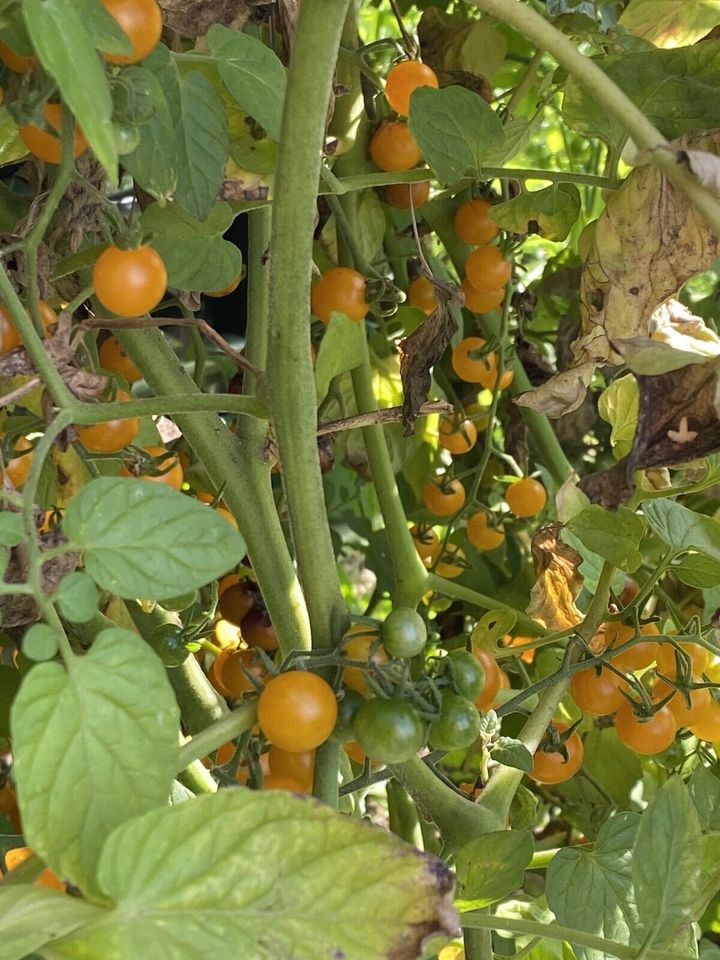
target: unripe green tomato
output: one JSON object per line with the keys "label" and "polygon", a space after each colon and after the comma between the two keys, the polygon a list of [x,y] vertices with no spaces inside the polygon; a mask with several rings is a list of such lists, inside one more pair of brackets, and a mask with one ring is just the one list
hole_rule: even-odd
{"label": "unripe green tomato", "polygon": [[187,609],[194,604],[198,596],[198,590],[192,590],[171,598],[161,601],[160,605],[166,610],[174,612],[181,612]]}
{"label": "unripe green tomato", "polygon": [[427,628],[424,620],[416,611],[409,607],[398,607],[392,610],[382,625],[382,641],[386,651],[394,658],[410,658],[420,653],[424,650],[427,640]]}
{"label": "unripe green tomato", "polygon": [[114,121],[113,127],[118,153],[121,157],[127,155],[135,151],[140,141],[140,132],[137,126],[129,123]]}
{"label": "unripe green tomato", "polygon": [[450,750],[466,748],[476,740],[480,732],[480,716],[477,709],[470,700],[452,693],[448,693],[443,696],[439,716],[431,722],[428,733],[429,744],[435,749]]}
{"label": "unripe green tomato", "polygon": [[465,650],[454,650],[447,656],[448,672],[452,678],[454,688],[457,694],[471,701],[475,700],[481,693],[485,684],[485,672],[482,665],[474,655]]}
{"label": "unripe green tomato", "polygon": [[343,744],[354,739],[353,726],[356,714],[365,701],[365,697],[350,688],[345,688],[343,697],[338,702],[338,717],[335,728],[329,739]]}
{"label": "unripe green tomato", "polygon": [[189,655],[189,651],[186,646],[183,627],[172,623],[167,623],[158,627],[150,638],[149,643],[167,667],[176,667],[181,665]]}
{"label": "unripe green tomato", "polygon": [[368,758],[387,763],[401,763],[411,758],[425,745],[426,739],[425,733],[426,725],[416,708],[409,702],[397,699],[373,698],[361,705],[355,718],[353,729],[355,740]]}

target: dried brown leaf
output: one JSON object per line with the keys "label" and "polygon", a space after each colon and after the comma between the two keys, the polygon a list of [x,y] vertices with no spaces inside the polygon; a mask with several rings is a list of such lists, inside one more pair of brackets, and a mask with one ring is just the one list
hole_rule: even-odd
{"label": "dried brown leaf", "polygon": [[547,628],[553,630],[564,630],[581,622],[584,617],[574,603],[583,587],[584,578],[578,569],[583,559],[579,553],[560,539],[562,524],[554,523],[543,527],[534,535],[531,546],[534,564],[536,581],[531,591],[527,614]]}
{"label": "dried brown leaf", "polygon": [[[40,616],[39,609],[33,597],[25,594],[2,594],[0,598],[0,622],[3,628],[17,627],[37,621]],[[70,552],[50,558],[42,564],[42,583],[43,591],[47,596],[55,593],[61,580],[76,568],[81,555],[76,552]],[[24,583],[27,579],[28,563],[27,548],[22,544],[11,550],[8,565],[3,579],[7,583]],[[51,531],[39,535],[39,542],[42,550],[54,549],[67,541],[60,531]]]}
{"label": "dried brown leaf", "polygon": [[159,4],[162,9],[164,24],[179,35],[193,39],[203,36],[215,22],[228,27],[242,27],[249,17],[248,5],[242,0],[159,0]]}
{"label": "dried brown leaf", "polygon": [[540,386],[515,398],[515,403],[551,417],[557,418],[577,409],[583,402],[595,369],[594,362],[586,362],[557,374]]}

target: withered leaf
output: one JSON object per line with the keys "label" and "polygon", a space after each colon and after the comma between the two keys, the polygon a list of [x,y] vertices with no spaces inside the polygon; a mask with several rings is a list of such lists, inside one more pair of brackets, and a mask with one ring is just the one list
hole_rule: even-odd
{"label": "withered leaf", "polygon": [[243,0],[159,0],[159,4],[162,9],[164,25],[182,36],[194,39],[203,36],[215,22],[228,27],[235,25],[240,28],[249,17],[248,5]]}
{"label": "withered leaf", "polygon": [[[17,627],[39,620],[40,614],[39,609],[34,598],[26,594],[1,594],[0,599],[0,623],[4,628]],[[80,557],[78,552],[70,552],[50,558],[42,564],[42,581],[43,591],[47,596],[55,593],[61,580],[77,567]],[[22,583],[27,581],[28,562],[27,549],[23,543],[11,550],[9,560],[4,577],[5,583]],[[54,548],[66,542],[66,538],[58,531],[50,531],[39,535],[39,541],[42,550]]]}
{"label": "withered leaf", "polygon": [[584,400],[595,369],[595,362],[586,362],[557,374],[538,387],[515,398],[515,403],[554,418],[560,417],[579,408]]}
{"label": "withered leaf", "polygon": [[530,602],[527,608],[527,614],[550,630],[564,630],[581,622],[584,616],[574,603],[583,587],[584,579],[578,568],[583,561],[580,553],[559,539],[563,524],[553,523],[541,528],[534,536],[531,545],[536,581],[531,591]]}

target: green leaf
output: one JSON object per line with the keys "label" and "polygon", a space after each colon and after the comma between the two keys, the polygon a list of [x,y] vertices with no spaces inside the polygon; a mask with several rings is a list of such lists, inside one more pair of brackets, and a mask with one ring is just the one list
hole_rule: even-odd
{"label": "green leaf", "polygon": [[498,147],[504,142],[504,132],[500,119],[482,97],[459,86],[451,86],[438,90],[428,87],[419,88],[412,94],[412,107],[409,124],[425,159],[441,181],[450,184],[468,176],[481,180],[485,152]]}
{"label": "green leaf", "polygon": [[47,625],[40,623],[30,627],[22,638],[22,653],[30,660],[40,662],[51,660],[57,655],[59,639],[57,632]]}
{"label": "green leaf", "polygon": [[2,960],[22,960],[32,953],[95,920],[99,920],[105,915],[104,911],[78,898],[64,895],[59,892],[29,884],[20,884],[0,887],[0,915],[2,919]]}
{"label": "green leaf", "polygon": [[524,191],[512,199],[493,206],[491,212],[492,219],[505,230],[522,235],[537,234],[548,240],[557,241],[565,240],[580,214],[580,194],[575,184],[555,184],[537,191]]}
{"label": "green leaf", "polygon": [[96,0],[75,0],[75,7],[89,31],[96,47],[99,51],[124,55],[133,53],[133,46],[128,35],[122,28],[118,22],[108,11],[104,5]]}
{"label": "green leaf", "polygon": [[10,734],[10,714],[11,706],[21,684],[22,676],[18,670],[10,666],[0,665],[0,737],[4,738],[8,738]]}
{"label": "green leaf", "polygon": [[[27,147],[19,135],[17,125],[5,106],[0,106],[0,166],[11,163],[27,155],[28,151]],[[0,222],[0,226],[4,225],[5,209],[12,201],[16,204],[22,202],[22,198],[16,197],[4,185],[2,201],[0,205],[0,217],[4,218]],[[19,217],[15,218],[7,229],[9,233]]]}
{"label": "green leaf", "polygon": [[74,0],[23,0],[24,17],[33,45],[44,68],[57,84],[63,100],[72,112],[83,131],[90,146],[112,182],[117,182],[118,154],[111,120],[113,109],[108,78],[90,32]]}
{"label": "green leaf", "polygon": [[245,111],[234,105],[226,102],[225,106],[227,115],[230,141],[230,155],[237,165],[247,171],[262,174],[270,174],[275,172],[277,166],[278,146],[276,142],[268,137],[257,138],[252,121]]}
{"label": "green leaf", "polygon": [[[552,860],[547,870],[546,889],[547,900],[559,923],[584,932],[622,943],[635,945],[639,943],[639,922],[634,898],[632,874],[632,847],[641,818],[636,814],[625,812],[613,817],[599,831],[594,848],[586,851],[579,847],[561,849]],[[603,960],[611,955],[599,950],[574,945],[577,956],[586,960]]]}
{"label": "green leaf", "polygon": [[209,49],[218,62],[218,69],[222,80],[231,96],[267,133],[274,141],[279,141],[286,84],[286,70],[276,54],[261,40],[249,34],[230,29],[215,23],[206,34]]}
{"label": "green leaf", "polygon": [[720,830],[720,779],[712,773],[710,769],[702,764],[698,764],[687,783],[689,793],[698,814],[700,825],[703,832]]}
{"label": "green leaf", "polygon": [[594,504],[584,508],[567,522],[567,527],[588,549],[619,567],[627,572],[635,572],[643,560],[638,548],[645,529],[643,519],[627,508],[621,507],[614,513]]}
{"label": "green leaf", "polygon": [[677,550],[695,549],[720,562],[720,524],[717,520],[697,513],[670,499],[661,498],[643,504],[643,511],[650,525],[657,535],[669,545]]}
{"label": "green leaf", "polygon": [[223,235],[233,222],[234,214],[228,203],[216,202],[204,221],[198,221],[178,204],[172,203],[162,207],[158,204],[153,204],[144,211],[142,218],[143,225],[153,233],[153,246],[163,258],[167,268],[169,284],[182,290],[220,290],[229,285],[242,271],[242,253],[237,246],[223,239]]}
{"label": "green leaf", "polygon": [[157,65],[159,76],[146,67],[130,66],[123,70],[123,82],[129,84],[131,100],[140,138],[136,149],[123,157],[123,165],[142,189],[157,199],[165,200],[171,196],[177,184],[177,148],[174,124],[162,84],[163,64],[172,71],[169,59],[165,60],[160,52],[152,62]]}
{"label": "green leaf", "polygon": [[499,737],[492,746],[490,753],[492,758],[501,764],[528,772],[532,772],[533,764],[532,755],[526,746],[521,741],[507,737]]}
{"label": "green leaf", "polygon": [[106,838],[113,828],[140,814],[166,804],[171,782],[176,771],[179,714],[175,698],[162,664],[140,637],[128,631],[117,628],[101,631],[87,654],[72,659],[68,669],[56,662],[39,664],[26,676],[11,710],[11,724],[16,782],[26,841],[59,876],[70,879],[87,893],[97,891],[96,868]]}
{"label": "green leaf", "polygon": [[245,544],[239,533],[224,519],[199,502],[165,486],[127,478],[102,477],[91,481],[76,494],[68,507],[63,524],[64,531],[74,546],[83,550],[86,570],[100,586],[127,600],[140,597],[159,600],[175,596],[180,592],[203,586],[234,567],[245,554]]}
{"label": "green leaf", "polygon": [[453,933],[457,922],[447,898],[452,886],[450,872],[435,858],[424,856],[386,832],[340,815],[317,802],[274,791],[266,793],[236,787],[147,814],[117,828],[103,849],[98,878],[103,891],[118,905],[104,922],[69,935],[57,949],[59,956],[101,960],[111,957],[142,957],[151,943],[155,955],[166,960],[216,960],[221,957],[268,958],[371,960],[388,956],[417,956],[422,938],[446,925]]}
{"label": "green leaf", "polygon": [[87,574],[77,570],[62,579],[55,597],[62,616],[70,622],[83,623],[90,621],[98,611],[99,595],[95,582]]}
{"label": "green leaf", "polygon": [[[602,61],[602,68],[667,139],[673,139],[691,131],[710,128],[720,125],[720,102],[715,94],[720,83],[720,41],[708,41],[695,46],[666,50],[650,50],[605,57]],[[563,113],[565,121],[581,135],[600,138],[617,148],[626,138],[625,128],[591,95],[571,76],[565,86]]]}
{"label": "green leaf", "polygon": [[11,547],[17,545],[22,542],[25,536],[24,529],[24,522],[22,514],[18,513],[12,513],[7,510],[0,512],[0,545]]}
{"label": "green leaf", "polygon": [[633,373],[648,376],[665,374],[694,364],[717,362],[720,355],[720,340],[709,330],[710,337],[703,340],[689,336],[673,336],[664,341],[653,338],[639,337],[613,340],[613,346],[622,357],[626,365]]}
{"label": "green leaf", "polygon": [[534,841],[530,831],[510,830],[486,833],[463,846],[456,855],[456,868],[459,886],[458,895],[463,901],[471,902],[474,909],[489,905],[502,899],[523,884],[525,871],[532,859],[534,851]]}
{"label": "green leaf", "polygon": [[631,450],[637,427],[639,411],[639,391],[637,381],[633,375],[626,375],[615,380],[603,391],[598,402],[598,413],[612,428],[610,440],[614,457],[618,459],[628,456]]}
{"label": "green leaf", "polygon": [[680,581],[686,585],[703,589],[711,588],[720,583],[720,561],[714,561],[703,554],[693,553],[684,557],[681,562],[673,565],[673,571]]}
{"label": "green leaf", "polygon": [[542,125],[542,112],[538,112],[531,120],[525,117],[515,117],[506,122],[503,126],[504,136],[504,142],[497,147],[485,151],[483,157],[483,165],[488,166],[503,166],[517,154],[526,148]]}
{"label": "green leaf", "polygon": [[632,869],[638,915],[646,930],[654,930],[651,946],[663,947],[669,944],[680,926],[698,918],[690,911],[697,895],[698,866],[702,856],[702,840],[698,815],[685,785],[680,776],[674,776],[661,787],[642,816],[633,849]]}
{"label": "green leaf", "polygon": [[621,15],[619,22],[626,29],[660,47],[682,47],[691,45],[707,35],[720,21],[720,3],[716,0],[661,0],[630,0]]}
{"label": "green leaf", "polygon": [[343,373],[356,368],[362,361],[365,335],[362,324],[356,323],[343,314],[333,311],[330,322],[327,327],[318,351],[315,369],[315,377],[318,405],[326,398],[332,379]]}

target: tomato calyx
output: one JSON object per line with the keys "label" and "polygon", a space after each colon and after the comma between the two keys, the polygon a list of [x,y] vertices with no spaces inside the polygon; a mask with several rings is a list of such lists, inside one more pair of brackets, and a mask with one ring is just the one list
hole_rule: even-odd
{"label": "tomato calyx", "polygon": [[581,718],[571,725],[567,725],[554,722],[550,724],[543,739],[537,749],[535,753],[560,754],[565,762],[568,762],[569,757],[567,744],[575,733],[582,722]]}

